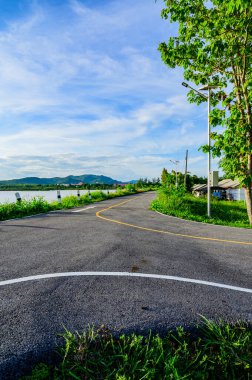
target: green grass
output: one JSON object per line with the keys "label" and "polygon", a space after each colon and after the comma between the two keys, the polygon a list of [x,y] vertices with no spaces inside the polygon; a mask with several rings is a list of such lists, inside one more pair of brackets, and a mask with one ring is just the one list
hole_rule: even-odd
{"label": "green grass", "polygon": [[135,380],[148,379],[159,380],[166,379],[181,380],[186,379],[190,380],[225,379],[231,380],[252,379],[252,327],[241,323],[234,325],[227,324],[223,322],[217,323],[203,319],[203,323],[200,327],[194,328],[193,332],[186,331],[180,326],[174,331],[168,331],[164,337],[150,333],[147,337],[133,333],[129,335],[122,335],[115,337],[103,326],[97,331],[92,327],[82,334],[66,331],[64,335],[65,345],[59,352],[60,359],[56,367],[41,363],[34,368],[31,375],[25,376],[23,380],[67,379],[88,380]]}
{"label": "green grass", "polygon": [[62,203],[58,203],[58,201],[51,202],[47,202],[43,197],[36,197],[29,201],[23,200],[19,203],[10,203],[0,204],[0,221],[16,218],[20,218],[41,213],[46,213],[50,211],[56,210],[67,209],[80,206],[87,205],[91,203],[126,195],[128,195],[143,191],[144,190],[132,190],[122,189],[118,188],[116,192],[111,192],[108,194],[101,191],[92,191],[92,199],[89,199],[88,193],[80,197],[80,202],[76,196],[69,196],[62,198]]}
{"label": "green grass", "polygon": [[224,225],[238,227],[251,228],[248,218],[246,208],[244,201],[226,201],[215,199],[216,198],[211,199],[211,218],[208,218],[207,213],[207,198],[197,198],[190,194],[177,191],[170,192],[164,189],[161,189],[158,194],[157,198],[151,203],[151,209],[155,210],[168,215],[179,217],[185,219],[214,224]]}

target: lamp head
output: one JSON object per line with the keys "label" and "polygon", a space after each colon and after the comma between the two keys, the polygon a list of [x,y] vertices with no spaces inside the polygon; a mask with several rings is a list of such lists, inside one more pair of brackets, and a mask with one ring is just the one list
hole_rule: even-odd
{"label": "lamp head", "polygon": [[202,91],[212,89],[217,88],[220,86],[216,85],[207,84],[207,85],[200,87],[198,90]]}
{"label": "lamp head", "polygon": [[186,82],[182,82],[182,85],[185,87],[189,87],[189,86]]}

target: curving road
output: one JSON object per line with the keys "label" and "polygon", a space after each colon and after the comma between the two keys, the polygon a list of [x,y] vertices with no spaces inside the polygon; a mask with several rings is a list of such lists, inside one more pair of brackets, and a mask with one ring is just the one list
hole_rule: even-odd
{"label": "curving road", "polygon": [[0,355],[0,379],[16,379],[28,364],[45,359],[58,342],[57,333],[62,333],[64,328],[81,331],[91,323],[98,325],[104,324],[114,332],[131,331],[146,332],[151,328],[158,332],[177,325],[187,326],[200,320],[200,315],[217,320],[221,318],[230,321],[241,320],[252,321],[252,230],[215,226],[186,221],[156,213],[148,209],[150,201],[155,197],[153,193],[114,199],[78,209],[51,213],[34,217],[0,223],[0,253],[1,263],[0,290],[1,312]]}

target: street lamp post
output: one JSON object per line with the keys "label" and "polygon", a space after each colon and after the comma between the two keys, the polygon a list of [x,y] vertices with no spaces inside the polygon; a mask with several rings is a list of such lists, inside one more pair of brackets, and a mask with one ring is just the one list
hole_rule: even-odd
{"label": "street lamp post", "polygon": [[[209,149],[208,154],[208,172],[207,193],[207,214],[210,219],[211,215],[211,186],[210,182],[211,170],[211,150],[210,152],[211,144],[211,137],[210,139],[211,131],[210,119],[211,105],[211,89],[215,88],[218,86],[211,85],[207,85],[202,87],[198,90],[194,88],[187,84],[188,83],[183,82],[182,84],[183,86],[191,89],[195,92],[197,93],[204,98],[208,100],[208,145]],[[199,90],[204,91],[207,90],[208,92],[208,96],[204,94],[202,94]]]}
{"label": "street lamp post", "polygon": [[188,155],[188,150],[186,150],[185,163],[185,168],[184,183],[184,187],[186,190],[186,185],[187,173],[188,173],[187,169]]}
{"label": "street lamp post", "polygon": [[202,91],[207,90],[208,92],[208,138],[208,148],[209,146],[208,155],[208,173],[207,192],[207,211],[208,217],[211,217],[211,182],[210,178],[211,172],[211,149],[210,151],[211,145],[211,136],[210,138],[211,130],[210,119],[211,105],[211,101],[210,103],[211,97],[211,89],[214,87],[212,86],[208,85],[200,88],[198,89]]}
{"label": "street lamp post", "polygon": [[177,173],[178,175],[177,170],[177,166],[179,162],[180,161],[174,160],[176,161],[170,160],[169,161],[176,165],[176,189],[178,186],[178,182]]}

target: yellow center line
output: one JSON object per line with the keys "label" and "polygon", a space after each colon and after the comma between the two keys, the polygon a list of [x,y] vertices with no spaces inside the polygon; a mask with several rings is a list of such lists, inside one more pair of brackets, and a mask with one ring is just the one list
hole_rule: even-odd
{"label": "yellow center line", "polygon": [[97,212],[96,211],[96,216],[101,219],[114,223],[118,224],[137,229],[163,234],[171,235],[175,236],[188,238],[192,239],[203,240],[219,242],[223,243],[229,243],[243,245],[252,245],[252,242],[248,242],[232,240],[223,239],[207,237],[203,236],[198,236],[186,234],[176,233],[169,231],[162,230],[156,229],[140,226],[134,224],[128,223],[113,219],[102,216],[100,215],[110,209],[121,206],[131,201],[135,200],[135,196],[134,199],[131,199],[108,207]]}

